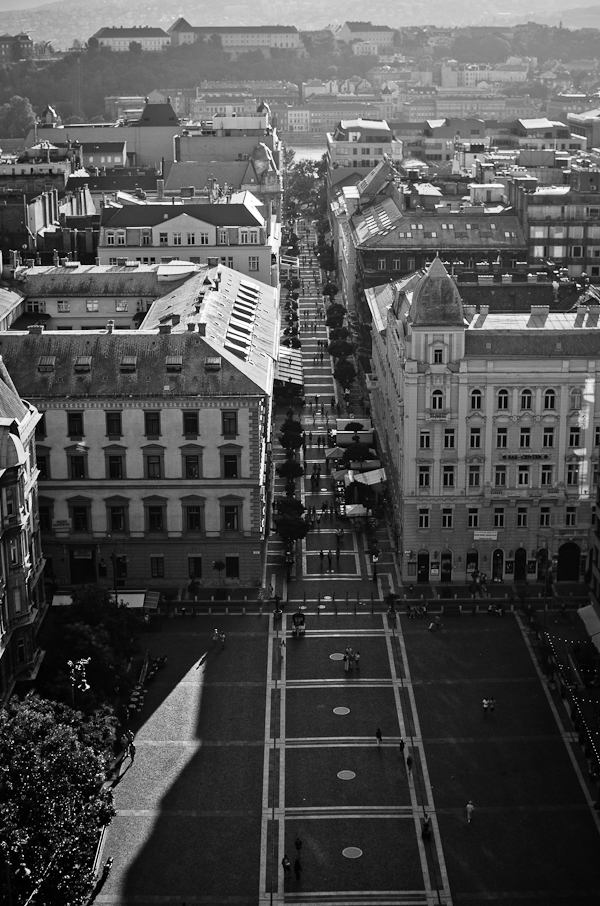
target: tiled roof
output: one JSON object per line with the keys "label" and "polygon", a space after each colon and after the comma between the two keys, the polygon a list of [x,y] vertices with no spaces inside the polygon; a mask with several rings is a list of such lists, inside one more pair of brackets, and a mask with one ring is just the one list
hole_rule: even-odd
{"label": "tiled roof", "polygon": [[560,284],[556,295],[551,283],[523,283],[513,282],[504,284],[496,283],[483,287],[474,283],[462,284],[459,278],[458,287],[464,305],[478,305],[482,303],[489,305],[491,311],[510,313],[525,312],[529,311],[532,305],[548,305],[550,311],[565,311],[576,303],[580,293],[572,282]]}
{"label": "tiled roof", "polygon": [[28,411],[27,405],[22,401],[17,392],[6,366],[0,356],[0,419],[15,419],[22,420]]}
{"label": "tiled roof", "polygon": [[138,121],[132,124],[138,127],[163,126],[177,126],[180,122],[170,103],[152,104],[146,104]]}
{"label": "tiled roof", "polygon": [[461,298],[456,285],[449,275],[440,259],[436,257],[415,288],[412,299],[411,312],[414,327],[441,326],[454,326],[463,327],[464,319]]}
{"label": "tiled roof", "polygon": [[123,266],[81,265],[76,268],[45,266],[30,268],[24,273],[18,284],[19,290],[27,297],[71,297],[77,295],[84,295],[97,297],[108,296],[159,296],[166,290],[159,284],[158,275],[159,265],[131,267]]}
{"label": "tiled roof", "polygon": [[402,218],[402,212],[392,198],[386,198],[383,200],[370,205],[360,214],[354,217],[354,228],[358,243],[362,246],[370,244],[369,240],[382,234],[388,235],[393,228]]}
{"label": "tiled roof", "polygon": [[101,191],[108,192],[122,190],[132,191],[136,187],[147,191],[156,189],[157,174],[154,170],[146,172],[133,170],[107,170],[106,174],[94,175],[79,175],[83,172],[78,170],[75,175],[69,176],[67,184],[70,191],[88,184],[90,191]]}
{"label": "tiled roof", "polygon": [[372,215],[369,207],[362,215],[354,217],[354,225],[357,243],[363,248],[390,249],[394,250],[411,248],[439,250],[446,249],[499,250],[506,249],[525,250],[527,245],[519,220],[515,215],[474,213],[473,211],[432,214],[422,211],[415,212],[407,211],[387,225],[382,223],[367,230],[363,225],[366,218]]}
{"label": "tiled roof", "polygon": [[218,203],[214,204],[177,204],[151,203],[150,204],[125,206],[121,208],[104,207],[101,217],[101,225],[108,228],[143,227],[155,226],[185,214],[198,221],[221,227],[232,226],[247,227],[256,227],[265,225],[262,217],[248,206],[244,204]]}
{"label": "tiled roof", "polygon": [[94,36],[97,38],[130,38],[134,40],[139,37],[146,38],[154,37],[169,38],[169,36],[162,28],[154,27],[119,27],[105,26],[97,31]]}
{"label": "tiled roof", "polygon": [[200,189],[208,185],[209,178],[214,177],[220,186],[227,184],[235,188],[241,187],[243,179],[248,167],[248,161],[212,161],[206,162],[190,161],[174,162],[169,171],[164,187],[168,191],[178,191],[184,187],[193,186]]}
{"label": "tiled roof", "polygon": [[494,331],[465,331],[465,356],[482,356],[487,358],[491,356],[516,357],[558,358],[563,359],[576,357],[581,358],[596,357],[600,356],[600,330],[572,333],[558,332],[554,334],[543,329],[541,330],[532,330],[522,333],[508,330],[504,332]]}

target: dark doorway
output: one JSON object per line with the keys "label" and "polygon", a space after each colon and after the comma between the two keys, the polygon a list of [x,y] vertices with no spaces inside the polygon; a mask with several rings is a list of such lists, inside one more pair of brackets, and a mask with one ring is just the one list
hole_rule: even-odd
{"label": "dark doorway", "polygon": [[72,585],[88,583],[93,583],[97,582],[95,550],[91,548],[77,548],[69,550],[70,576],[70,581]]}
{"label": "dark doorway", "polygon": [[580,547],[574,542],[567,542],[560,547],[558,553],[557,581],[570,581],[575,582],[579,581],[580,569]]}
{"label": "dark doorway", "polygon": [[514,578],[516,582],[523,582],[527,581],[527,552],[525,548],[518,548],[515,550],[514,565]]}
{"label": "dark doorway", "polygon": [[417,582],[422,583],[429,583],[429,551],[419,551],[417,558]]}
{"label": "dark doorway", "polygon": [[544,581],[546,577],[547,570],[548,564],[548,552],[547,548],[540,548],[537,553],[537,576],[538,580]]}
{"label": "dark doorway", "polygon": [[466,555],[466,571],[469,576],[473,571],[478,571],[479,567],[479,556],[477,550],[469,550]]}
{"label": "dark doorway", "polygon": [[503,580],[504,562],[504,553],[502,549],[495,549],[492,556],[492,580],[497,582]]}
{"label": "dark doorway", "polygon": [[452,579],[452,554],[450,550],[441,551],[441,582],[450,582]]}

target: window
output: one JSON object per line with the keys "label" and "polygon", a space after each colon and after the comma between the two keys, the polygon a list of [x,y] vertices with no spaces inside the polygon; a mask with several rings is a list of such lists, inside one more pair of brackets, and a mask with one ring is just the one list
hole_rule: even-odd
{"label": "window", "polygon": [[89,505],[70,505],[70,510],[72,526],[72,530],[75,532],[87,532],[89,529]]}
{"label": "window", "polygon": [[122,412],[106,412],[106,433],[108,437],[119,438],[122,436]]}
{"label": "window", "polygon": [[454,488],[454,484],[455,472],[454,466],[443,466],[442,478],[443,488]]}
{"label": "window", "polygon": [[115,300],[115,312],[128,312],[128,300]]}
{"label": "window", "polygon": [[29,300],[26,304],[26,309],[28,313],[42,313],[46,311],[46,305],[45,301],[35,300]]}
{"label": "window", "polygon": [[420,449],[430,449],[430,441],[431,439],[429,431],[421,430],[419,436],[419,445]]}
{"label": "window", "polygon": [[147,515],[147,532],[163,532],[165,525],[165,506],[161,504],[159,505],[149,505],[146,507]]}
{"label": "window", "polygon": [[468,480],[470,488],[480,488],[480,467],[476,465],[477,466],[469,466]]}
{"label": "window", "polygon": [[47,436],[46,421],[46,412],[40,413],[40,418],[36,425],[35,432],[35,437],[37,441],[43,439]]}
{"label": "window", "polygon": [[521,410],[532,409],[532,394],[531,390],[527,389],[521,392],[520,399],[520,406]]}
{"label": "window", "polygon": [[123,533],[127,531],[127,509],[125,505],[119,504],[107,505],[108,517],[108,528],[111,533]]}
{"label": "window", "polygon": [[145,478],[151,480],[162,479],[164,470],[163,466],[164,460],[164,453],[161,451],[155,451],[151,452],[144,452]]}
{"label": "window", "polygon": [[508,428],[498,428],[496,435],[496,446],[503,449],[507,448],[508,432]]}
{"label": "window", "polygon": [[230,555],[225,557],[225,577],[229,579],[238,579],[240,575],[239,566],[239,555]]}
{"label": "window", "polygon": [[522,427],[520,430],[520,448],[530,448],[531,436],[531,429],[527,427]]}
{"label": "window", "polygon": [[183,477],[187,479],[197,479],[201,477],[201,453],[199,452],[185,452],[183,455]]}
{"label": "window", "polygon": [[481,409],[482,405],[482,395],[481,391],[477,389],[471,392],[470,401],[470,408],[473,410],[477,410]]}
{"label": "window", "polygon": [[70,301],[57,301],[57,311],[60,313],[66,313],[70,312]]}
{"label": "window", "polygon": [[400,271],[401,269],[401,259],[397,258],[393,258],[395,259],[392,259],[392,270],[396,271]]}
{"label": "window", "polygon": [[183,412],[183,434],[188,437],[197,437],[199,433],[199,417],[197,412]]}
{"label": "window", "polygon": [[[115,245],[115,236],[114,232],[107,232],[107,246],[111,246]],[[92,160],[92,158],[90,158],[90,163]]]}
{"label": "window", "polygon": [[575,527],[577,524],[577,507],[567,507],[566,510],[565,525],[569,527]]}
{"label": "window", "polygon": [[519,487],[528,487],[530,483],[530,471],[529,466],[519,466],[518,469],[517,479]]}
{"label": "window", "polygon": [[452,529],[453,525],[453,510],[445,508],[442,511],[442,529]]}
{"label": "window", "polygon": [[439,390],[437,390],[432,393],[431,400],[431,406],[432,410],[436,410],[440,411],[443,407],[443,393]]}
{"label": "window", "polygon": [[580,428],[576,426],[570,426],[569,431],[569,447],[579,447],[581,442],[581,435]]}
{"label": "window", "polygon": [[39,504],[38,508],[39,518],[39,527],[41,532],[48,532],[52,530],[52,509],[51,505]]}
{"label": "window", "polygon": [[160,412],[144,412],[145,435],[148,437],[155,437],[160,436],[161,432],[160,425]]}
{"label": "window", "polygon": [[39,480],[45,480],[50,478],[49,461],[49,454],[40,452],[40,450],[36,450],[36,455],[37,467],[39,471]]}
{"label": "window", "polygon": [[99,312],[99,302],[95,300],[86,300],[86,312]]}
{"label": "window", "polygon": [[543,431],[543,448],[550,448],[554,447],[554,427],[545,427]]}
{"label": "window", "polygon": [[222,466],[221,477],[227,479],[236,479],[240,477],[240,458],[238,452],[232,452],[230,453],[222,453]]}
{"label": "window", "polygon": [[505,511],[503,507],[495,507],[494,510],[494,528],[504,528],[505,522]]}
{"label": "window", "polygon": [[429,510],[424,508],[420,508],[418,512],[418,525],[419,529],[429,529]]}
{"label": "window", "polygon": [[476,508],[468,508],[468,528],[475,529],[479,527],[479,510]]}
{"label": "window", "polygon": [[83,423],[83,413],[67,413],[67,433],[70,438],[80,438],[84,436]]}
{"label": "window", "polygon": [[471,428],[470,433],[469,443],[471,449],[479,449],[481,446],[481,428]]}
{"label": "window", "polygon": [[209,234],[205,232],[201,233],[200,234],[200,244],[203,245],[208,245],[209,243]]}
{"label": "window", "polygon": [[434,364],[443,364],[443,349],[435,348],[433,354],[433,360]]}
{"label": "window", "polygon": [[249,256],[248,260],[248,264],[249,272],[259,272],[259,256]]}
{"label": "window", "polygon": [[539,520],[539,527],[545,528],[550,527],[550,514],[551,512],[550,507],[541,507],[540,511]]}
{"label": "window", "polygon": [[571,408],[576,410],[581,409],[582,403],[582,393],[579,388],[575,388],[570,391],[570,404]]}
{"label": "window", "polygon": [[554,389],[547,389],[544,394],[544,410],[554,410],[555,408],[556,395]]}
{"label": "window", "polygon": [[386,269],[386,258],[378,258],[377,263],[378,270],[383,271],[387,270]]}
{"label": "window", "polygon": [[419,466],[419,487],[423,489],[424,488],[430,488],[430,466]]}
{"label": "window", "polygon": [[120,455],[108,455],[107,460],[107,476],[109,479],[120,480],[125,477],[124,456],[119,454]]}
{"label": "window", "polygon": [[542,465],[541,472],[541,486],[547,487],[553,485],[553,465]]}
{"label": "window", "polygon": [[188,574],[191,579],[198,579],[202,577],[202,560],[201,556],[192,555],[188,557]]}
{"label": "window", "polygon": [[497,488],[506,487],[507,481],[507,467],[503,465],[496,465],[495,468],[495,487]]}
{"label": "window", "polygon": [[173,245],[179,246],[182,245],[182,234],[179,232],[175,232],[173,235]]}
{"label": "window", "polygon": [[162,578],[165,576],[164,563],[164,556],[154,556],[150,558],[151,570],[151,578]]}
{"label": "window", "polygon": [[71,454],[68,456],[69,466],[69,477],[74,480],[77,480],[86,478],[86,455],[75,455]]}
{"label": "window", "polygon": [[222,506],[222,529],[226,532],[235,532],[239,531],[240,525],[240,504],[226,504]]}
{"label": "window", "polygon": [[600,425],[596,425],[594,428],[594,446],[596,447],[600,446]]}
{"label": "window", "polygon": [[498,410],[508,410],[509,395],[507,389],[502,389],[498,391],[497,402],[497,406]]}
{"label": "window", "polygon": [[528,524],[528,511],[526,507],[517,507],[517,528],[527,528]]}
{"label": "window", "polygon": [[196,243],[195,233],[191,232],[187,232],[187,244],[190,245],[195,245]]}
{"label": "window", "polygon": [[120,230],[118,231],[117,232],[117,245],[122,246],[126,245],[126,231],[124,230]]}
{"label": "window", "polygon": [[570,463],[567,467],[567,486],[577,486],[579,482],[579,463]]}
{"label": "window", "polygon": [[160,232],[159,235],[159,245],[163,245],[164,246],[168,245],[168,233],[164,232]]}
{"label": "window", "polygon": [[190,504],[188,505],[184,505],[184,530],[187,532],[202,532],[202,521],[203,507],[199,504]]}
{"label": "window", "polygon": [[223,436],[237,436],[238,432],[238,413],[234,410],[224,410],[222,413],[222,432]]}
{"label": "window", "polygon": [[444,429],[444,449],[455,449],[455,429]]}

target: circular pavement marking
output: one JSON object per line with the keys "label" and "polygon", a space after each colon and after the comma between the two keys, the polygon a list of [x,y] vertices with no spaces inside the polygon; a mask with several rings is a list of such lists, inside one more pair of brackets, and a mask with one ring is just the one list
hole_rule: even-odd
{"label": "circular pavement marking", "polygon": [[337,652],[331,654],[330,657],[331,660],[338,661],[343,660],[344,655],[341,653]]}
{"label": "circular pavement marking", "polygon": [[342,780],[351,780],[355,779],[356,775],[353,771],[347,770],[343,770],[337,773],[337,777]]}
{"label": "circular pavement marking", "polygon": [[337,707],[333,709],[333,713],[337,714],[338,715],[346,715],[350,713],[350,709],[346,707]]}
{"label": "circular pavement marking", "polygon": [[355,859],[360,857],[363,855],[363,851],[357,847],[346,847],[342,852],[343,856],[350,859]]}

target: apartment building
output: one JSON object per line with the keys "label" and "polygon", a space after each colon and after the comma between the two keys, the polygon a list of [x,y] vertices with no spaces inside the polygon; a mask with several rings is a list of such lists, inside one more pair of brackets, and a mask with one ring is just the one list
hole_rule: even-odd
{"label": "apartment building", "polygon": [[236,53],[257,50],[268,53],[273,49],[302,51],[304,47],[298,30],[295,26],[275,25],[241,26],[192,26],[181,16],[168,30],[173,45],[191,44],[200,41],[217,41],[224,51]]}
{"label": "apartment building", "polygon": [[373,320],[373,369],[370,380],[372,411],[387,460],[396,518],[395,533],[401,555],[404,582],[433,583],[469,582],[473,570],[485,571],[491,581],[501,583],[541,578],[552,563],[557,581],[578,581],[585,574],[600,449],[600,358],[598,354],[600,298],[594,289],[583,294],[568,280],[556,289],[549,281],[539,285],[536,274],[519,281],[492,275],[467,283],[452,278],[438,256],[427,268],[400,281],[366,291]]}
{"label": "apartment building", "polygon": [[134,27],[120,26],[122,27],[105,26],[97,31],[92,37],[98,42],[99,47],[116,52],[129,52],[132,43],[139,44],[144,52],[160,52],[172,43],[169,34],[162,29],[157,27],[138,26]]}
{"label": "apartment building", "polygon": [[403,145],[387,122],[381,120],[355,119],[340,121],[333,132],[327,134],[328,178],[329,184],[333,185],[347,175],[344,171],[348,169],[359,170],[361,176],[366,176],[369,171],[380,163],[386,157],[399,164],[403,156]]}

